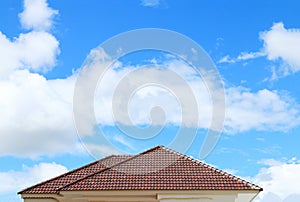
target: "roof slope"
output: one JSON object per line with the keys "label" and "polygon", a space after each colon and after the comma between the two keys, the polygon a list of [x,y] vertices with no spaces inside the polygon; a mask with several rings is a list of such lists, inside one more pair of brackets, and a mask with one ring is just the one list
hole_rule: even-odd
{"label": "roof slope", "polygon": [[208,165],[204,163],[181,154],[162,146],[158,146],[134,156],[110,156],[49,180],[28,188],[18,193],[21,194],[34,194],[57,193],[60,191],[81,191],[104,190],[254,190],[261,191],[262,188]]}

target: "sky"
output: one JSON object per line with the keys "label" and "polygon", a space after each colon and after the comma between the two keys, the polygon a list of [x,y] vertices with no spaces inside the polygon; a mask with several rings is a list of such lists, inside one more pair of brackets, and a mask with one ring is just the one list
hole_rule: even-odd
{"label": "sky", "polygon": [[[300,126],[300,90],[298,86],[300,77],[300,23],[299,2],[295,0],[285,1],[260,1],[172,0],[133,0],[129,1],[107,0],[72,1],[40,0],[0,1],[0,169],[0,202],[21,201],[18,191],[29,186],[111,154],[126,153],[135,154],[157,145],[165,145],[265,188],[255,201],[262,202],[292,202],[300,200]],[[153,38],[148,28],[154,28],[160,32],[178,36],[199,45],[203,49],[190,49],[192,56],[200,57],[215,64],[209,68],[202,66],[195,68],[188,55],[175,54],[171,51],[147,49],[125,53],[123,49],[113,50],[120,54],[116,59],[107,48],[113,47],[112,38],[117,40],[134,30],[145,30],[148,38],[139,43],[151,44],[154,39],[165,45],[169,39]],[[200,151],[206,146],[205,140],[210,138],[215,134],[206,156],[201,156]],[[122,39],[122,47],[140,39],[138,31],[136,37]],[[171,41],[169,47],[181,47],[185,52],[185,43],[179,40]]]}

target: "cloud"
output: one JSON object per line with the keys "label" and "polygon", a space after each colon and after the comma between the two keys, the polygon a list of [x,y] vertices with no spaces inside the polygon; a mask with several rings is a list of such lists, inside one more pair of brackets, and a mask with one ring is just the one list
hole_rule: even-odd
{"label": "cloud", "polygon": [[52,27],[53,23],[53,19],[58,13],[58,11],[48,7],[48,4],[46,0],[25,0],[24,3],[24,10],[23,12],[19,14],[20,21],[23,27],[27,29],[42,30],[48,30]]}
{"label": "cloud", "polygon": [[141,5],[147,7],[156,7],[160,5],[160,0],[141,0]]}
{"label": "cloud", "polygon": [[[117,66],[106,71],[105,74],[98,83],[98,88],[95,95],[95,110],[98,123],[106,125],[113,125],[118,122],[127,125],[134,124],[138,125],[151,124],[152,122],[157,125],[168,123],[176,124],[177,125],[182,124],[188,126],[198,126],[198,120],[194,116],[189,116],[182,120],[182,108],[190,112],[189,115],[193,114],[191,111],[199,110],[199,125],[206,128],[210,125],[211,117],[211,100],[210,95],[200,76],[193,76],[197,73],[193,69],[183,62],[178,60],[166,61],[163,65],[165,68],[160,68],[154,65],[146,68],[143,66],[128,66],[118,63]],[[158,106],[165,112],[166,120],[151,120],[151,110]],[[194,105],[191,99],[184,102],[183,97],[188,97],[187,93],[189,92],[187,88],[190,88],[192,94],[199,102]],[[96,74],[90,69],[90,73],[85,75],[86,80],[94,80],[89,76]],[[130,100],[125,100],[125,92],[131,93]],[[128,92],[128,89],[135,89],[136,86],[136,91]],[[126,107],[117,103],[127,103]],[[169,75],[172,72],[179,77]],[[144,85],[142,81],[151,81],[149,82]],[[132,119],[129,123],[128,116]],[[112,111],[113,107],[114,109],[115,115]]]}
{"label": "cloud", "polygon": [[285,162],[280,162],[273,159],[268,159],[266,163],[267,167],[261,169],[258,174],[254,178],[254,183],[264,188],[264,190],[259,196],[259,198],[255,201],[264,202],[293,202],[300,201],[300,189],[299,191],[300,184],[300,164],[295,161],[289,162],[291,163]]}
{"label": "cloud", "polygon": [[27,0],[24,4],[24,12],[20,14],[20,20],[24,26],[28,26],[34,30],[26,33],[22,33],[16,38],[12,40],[0,32],[0,53],[1,57],[0,64],[0,115],[0,156],[5,155],[10,155],[26,157],[35,157],[41,155],[50,155],[63,152],[70,152],[75,150],[77,146],[77,139],[72,117],[72,103],[73,89],[75,81],[75,75],[65,79],[58,79],[48,80],[37,72],[45,72],[51,70],[56,64],[56,58],[59,53],[59,43],[55,37],[50,33],[43,30],[52,26],[52,18],[57,12],[48,7],[46,1],[32,0]]}
{"label": "cloud", "polygon": [[250,130],[269,131],[287,131],[291,129],[300,125],[300,111],[299,106],[292,98],[285,94],[277,91],[271,91],[266,89],[260,90],[256,92],[251,92],[249,89],[241,87],[234,87],[226,90],[227,103],[226,112],[225,131],[231,133],[237,133]]}
{"label": "cloud", "polygon": [[35,184],[42,181],[47,180],[51,178],[64,173],[68,171],[68,169],[64,166],[59,164],[53,163],[40,163],[30,167],[23,165],[23,166],[21,171],[17,171],[13,170],[5,172],[0,172],[0,196],[5,194],[6,193],[11,192],[15,192],[15,193],[27,187]]}
{"label": "cloud", "polygon": [[46,32],[39,32],[34,31],[24,34],[20,34],[20,36],[13,41],[11,41],[4,35],[0,31],[0,53],[1,57],[0,66],[0,74],[2,78],[7,76],[15,70],[20,69],[28,69],[34,71],[40,71],[45,72],[51,69],[55,66],[56,57],[59,53],[59,43],[56,38],[52,35]]}
{"label": "cloud", "polygon": [[50,8],[49,8],[45,0],[25,0],[24,5],[24,11],[20,15],[21,24],[26,28],[32,28],[32,31],[26,33],[22,33],[17,37],[11,40],[0,31],[0,53],[1,57],[0,66],[0,79],[6,77],[15,70],[22,69],[28,69],[34,72],[46,72],[52,69],[56,64],[56,56],[60,53],[58,40],[50,33],[46,31],[52,26],[52,18],[58,12]]}
{"label": "cloud", "polygon": [[48,154],[53,154],[63,152],[69,152],[75,150],[77,139],[72,114],[72,97],[74,83],[75,78],[71,77],[66,79],[46,80],[42,75],[31,73],[26,70],[19,70],[11,74],[9,80],[0,80],[0,92],[1,96],[0,105],[0,136],[1,140],[0,145],[0,155],[30,156],[33,157],[37,155]]}
{"label": "cloud", "polygon": [[[106,71],[104,76],[99,81],[95,96],[95,115],[98,123],[105,125],[115,125],[117,122],[125,125],[161,125],[166,124],[183,125],[187,127],[198,127],[206,129],[210,127],[212,116],[212,104],[209,89],[207,89],[201,77],[189,66],[180,60],[173,59],[164,62],[163,65],[167,70],[158,67],[152,64],[146,68],[142,66],[127,66],[119,62],[112,68]],[[273,91],[264,89],[252,93],[250,89],[240,87],[225,88],[226,96],[226,105],[225,132],[235,134],[241,132],[252,130],[267,131],[287,131],[300,125],[300,109],[296,101],[284,92]],[[176,77],[166,76],[171,74],[167,71],[172,71],[179,75],[185,84],[191,88],[197,102],[195,107],[191,103],[183,104],[182,99],[188,92],[185,85]],[[161,120],[154,120],[151,116],[151,111],[157,107],[163,109],[164,114],[159,117],[166,117]],[[182,107],[184,107],[189,111],[198,109],[198,118],[192,117],[182,118]],[[96,75],[92,67],[86,69],[86,81],[95,80],[89,75]],[[149,85],[142,85],[139,81],[146,81],[153,77]],[[170,84],[168,87],[164,86],[166,79]],[[131,93],[127,100],[123,94]],[[92,132],[92,124],[89,130],[86,131]],[[131,88],[136,90],[127,92]],[[90,120],[88,117],[84,120]],[[89,95],[81,95],[85,97]],[[83,105],[87,104],[83,101]],[[122,87],[117,88],[118,85]],[[132,87],[137,84],[138,86]]]}
{"label": "cloud", "polygon": [[236,61],[236,60],[232,58],[228,55],[227,55],[223,57],[217,62],[220,63],[235,63]]}
{"label": "cloud", "polygon": [[263,44],[259,51],[255,52],[244,52],[240,53],[237,57],[231,57],[227,55],[220,59],[217,63],[234,63],[238,62],[257,58],[262,57],[266,57],[270,61],[274,62],[274,64],[271,68],[272,76],[267,80],[273,80],[293,74],[300,71],[300,60],[299,56],[300,48],[300,29],[285,29],[283,22],[275,23],[270,30],[261,32],[259,33],[259,37]]}
{"label": "cloud", "polygon": [[219,63],[234,63],[247,60],[258,58],[267,55],[263,52],[243,52],[235,58],[233,58],[228,55],[225,56],[221,58],[218,62]]}
{"label": "cloud", "polygon": [[286,29],[281,21],[280,23],[275,23],[270,30],[260,33],[260,37],[264,43],[263,50],[266,54],[268,59],[272,61],[279,61],[283,62],[276,68],[277,75],[281,77],[289,75],[300,71],[300,60],[299,56],[300,48],[300,29]]}
{"label": "cloud", "polygon": [[265,56],[265,53],[261,52],[243,52],[237,57],[237,61],[241,61],[245,60],[254,59],[260,57]]}
{"label": "cloud", "polygon": [[[162,65],[171,71],[176,72],[190,88],[197,101],[196,105],[190,103],[190,99],[185,103],[180,99],[187,96],[187,89],[177,77],[166,77],[165,70],[159,68],[153,69],[140,66],[127,66],[117,61],[114,67],[109,69],[99,83],[95,96],[95,113],[98,124],[114,126],[118,123],[129,124],[151,124],[151,110],[158,106],[164,110],[166,121],[158,119],[152,123],[159,125],[167,123],[189,127],[195,127],[206,128],[210,127],[212,105],[209,92],[200,77],[196,75],[193,69],[182,61],[174,60],[168,60]],[[48,80],[43,76],[37,73],[32,73],[27,70],[16,70],[10,74],[9,78],[0,80],[0,91],[2,99],[0,101],[0,135],[3,141],[0,142],[0,155],[9,155],[33,157],[41,155],[51,155],[64,152],[72,152],[78,148],[72,110],[74,85],[77,73],[65,79],[56,79]],[[275,91],[263,90],[256,92],[240,87],[235,87],[226,90],[227,100],[225,131],[229,133],[237,133],[242,131],[253,130],[286,131],[299,125],[299,110],[296,103],[288,96]],[[135,84],[131,78],[137,78],[141,81],[146,81],[151,77],[154,85],[141,85],[134,91],[126,107],[115,105],[115,110],[121,115],[116,118],[112,112],[112,101],[114,97],[116,103],[127,103],[122,96],[126,89]],[[189,115],[182,121],[181,107],[185,106],[189,112],[198,107],[198,119]],[[97,78],[95,71],[87,69],[86,79],[90,81]],[[107,60],[110,56],[100,57],[94,50],[90,52],[95,60]],[[162,80],[168,81],[168,88],[164,88],[160,85]],[[115,91],[117,84],[121,86],[120,95]],[[124,116],[129,113],[132,123]],[[127,77],[137,69],[140,69],[131,77]],[[86,132],[92,133],[94,125]]]}

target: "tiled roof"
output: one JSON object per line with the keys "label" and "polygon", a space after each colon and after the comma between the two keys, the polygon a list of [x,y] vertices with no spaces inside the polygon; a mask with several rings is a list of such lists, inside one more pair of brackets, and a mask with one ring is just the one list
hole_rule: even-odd
{"label": "tiled roof", "polygon": [[60,191],[82,191],[105,190],[254,190],[261,191],[262,188],[215,168],[195,159],[188,157],[162,146],[158,146],[139,154],[132,156],[110,156],[49,180],[28,188],[18,193],[21,194],[34,194],[57,193]]}

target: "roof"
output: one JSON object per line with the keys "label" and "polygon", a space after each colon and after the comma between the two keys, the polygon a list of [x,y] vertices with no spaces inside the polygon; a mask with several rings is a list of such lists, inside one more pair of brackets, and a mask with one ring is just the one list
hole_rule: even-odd
{"label": "roof", "polygon": [[56,177],[33,186],[19,192],[19,194],[45,194],[58,193],[61,191],[82,191],[111,190],[250,190],[263,191],[260,187],[206,164],[202,162],[176,152],[163,146],[158,146],[136,155],[112,155]]}

